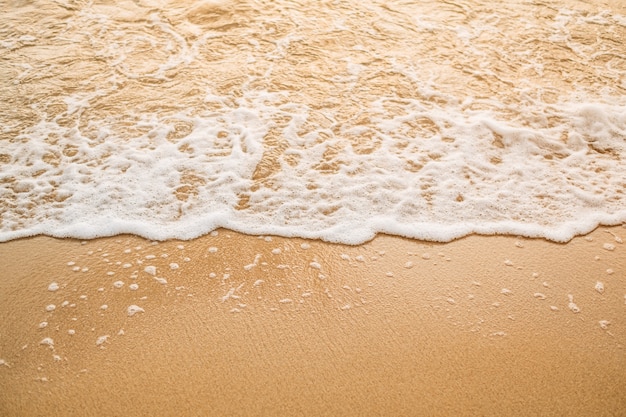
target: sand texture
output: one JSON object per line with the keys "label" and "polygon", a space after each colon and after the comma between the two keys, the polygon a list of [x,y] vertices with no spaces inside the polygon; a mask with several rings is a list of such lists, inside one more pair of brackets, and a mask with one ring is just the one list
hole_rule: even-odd
{"label": "sand texture", "polygon": [[225,230],[196,240],[153,243],[130,235],[82,242],[39,237],[0,244],[0,360],[0,416],[76,415],[85,416],[306,415],[500,415],[617,416],[626,413],[626,260],[624,244],[626,228],[602,228],[565,244],[506,236],[472,236],[442,245],[382,235],[362,246],[346,246],[288,238],[245,236]]}

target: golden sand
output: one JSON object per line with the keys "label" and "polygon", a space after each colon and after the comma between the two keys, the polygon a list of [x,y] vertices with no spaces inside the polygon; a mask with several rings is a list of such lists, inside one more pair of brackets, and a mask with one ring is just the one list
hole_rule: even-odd
{"label": "golden sand", "polygon": [[97,416],[294,415],[513,415],[606,416],[626,414],[626,283],[625,228],[602,228],[565,244],[506,236],[472,236],[442,245],[382,235],[362,246],[346,246],[296,239],[247,236],[224,230],[196,240],[153,243],[134,236],[120,236],[84,242],[39,237],[0,244],[0,416],[70,415]]}

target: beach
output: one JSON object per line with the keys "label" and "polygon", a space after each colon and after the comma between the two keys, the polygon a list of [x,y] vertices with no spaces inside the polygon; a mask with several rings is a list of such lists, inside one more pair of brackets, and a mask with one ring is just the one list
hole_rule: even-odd
{"label": "beach", "polygon": [[0,288],[0,360],[0,410],[2,415],[538,415],[620,415],[625,410],[626,328],[626,258],[623,244],[626,228],[601,228],[566,244],[509,236],[472,236],[442,245],[382,235],[363,245],[349,246],[292,238],[247,236],[225,230],[191,241],[151,242],[135,236],[121,236],[85,241],[35,237],[0,244],[0,261],[4,267]]}
{"label": "beach", "polygon": [[442,416],[626,416],[626,169],[626,9],[620,0],[542,2],[479,0],[440,1],[146,0],[120,1],[36,0],[1,3],[0,45],[0,416]]}

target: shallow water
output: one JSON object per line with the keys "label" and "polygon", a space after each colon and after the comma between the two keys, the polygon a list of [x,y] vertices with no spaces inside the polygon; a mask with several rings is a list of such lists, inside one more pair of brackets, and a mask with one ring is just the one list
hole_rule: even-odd
{"label": "shallow water", "polygon": [[248,233],[307,237],[358,244],[381,232],[442,242],[471,233],[511,233],[563,241],[601,225],[626,222],[626,174],[622,163],[626,153],[626,8],[615,2],[591,4],[573,1],[558,4],[476,1],[439,2],[373,1],[364,5],[354,1],[220,1],[153,1],[113,2],[60,1],[4,2],[0,33],[0,241],[37,234],[86,238],[130,232],[154,239],[194,238],[220,226]]}

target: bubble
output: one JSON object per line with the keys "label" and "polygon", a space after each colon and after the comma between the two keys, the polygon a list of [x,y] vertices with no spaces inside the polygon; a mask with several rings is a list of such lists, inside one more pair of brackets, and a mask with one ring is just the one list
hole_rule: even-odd
{"label": "bubble", "polygon": [[54,341],[52,338],[48,337],[42,339],[39,344],[48,346],[51,348],[55,347],[54,346]]}
{"label": "bubble", "polygon": [[129,305],[127,309],[127,314],[130,318],[131,317],[138,313],[144,313],[145,311],[144,309],[136,305]]}
{"label": "bubble", "polygon": [[603,294],[605,290],[604,284],[602,282],[598,281],[597,283],[596,281],[595,287],[594,287],[597,292],[601,294]]}
{"label": "bubble", "polygon": [[573,302],[573,297],[572,295],[568,295],[569,300],[568,307],[573,313],[578,313],[581,311],[579,307]]}
{"label": "bubble", "polygon": [[108,339],[111,337],[108,335],[102,335],[104,336],[99,336],[95,342],[96,346],[101,346],[108,342]]}

